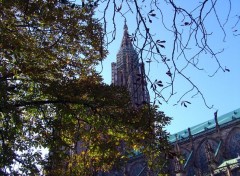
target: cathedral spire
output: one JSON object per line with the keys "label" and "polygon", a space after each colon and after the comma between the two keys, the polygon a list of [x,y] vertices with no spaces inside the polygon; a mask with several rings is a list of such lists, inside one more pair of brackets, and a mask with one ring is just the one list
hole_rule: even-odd
{"label": "cathedral spire", "polygon": [[124,25],[124,29],[123,27],[124,31],[121,45],[121,49],[122,47],[127,48],[132,48],[133,50],[132,42],[129,36],[127,22],[125,18]]}
{"label": "cathedral spire", "polygon": [[128,33],[128,27],[125,20],[123,28],[123,36],[120,48],[117,54],[117,61],[116,63],[112,63],[112,82],[114,85],[121,86],[125,86],[128,90],[130,94],[133,105],[139,106],[140,105],[144,103],[142,102],[148,103],[150,102],[149,95],[147,88],[146,80],[145,80],[143,75],[145,75],[144,71],[144,67],[143,63],[139,63],[138,55],[134,48],[130,37]]}
{"label": "cathedral spire", "polygon": [[124,25],[124,33],[126,31],[127,32],[128,31],[128,27],[126,23],[126,19],[125,18]]}

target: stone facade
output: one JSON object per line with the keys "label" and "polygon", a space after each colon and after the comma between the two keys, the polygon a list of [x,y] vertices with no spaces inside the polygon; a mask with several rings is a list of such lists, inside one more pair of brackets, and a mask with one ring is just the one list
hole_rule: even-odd
{"label": "stone facade", "polygon": [[[170,174],[174,176],[176,172],[184,171],[185,175],[189,176],[198,175],[231,175],[236,176],[240,175],[240,171],[238,171],[240,149],[240,109],[236,110],[228,113],[215,119],[196,126],[183,131],[171,136],[170,139],[174,147],[175,152],[178,152],[182,154],[184,158],[184,162],[182,163],[180,168],[176,168],[177,162],[177,158],[172,159],[171,164],[169,164],[173,167],[169,169]],[[226,163],[225,168],[221,166],[224,162]],[[192,135],[192,129],[195,132]]]}
{"label": "stone facade", "polygon": [[112,65],[112,84],[118,86],[126,86],[130,94],[133,105],[139,106],[143,103],[149,103],[150,101],[149,95],[145,78],[144,64],[143,63],[139,63],[138,55],[135,51],[128,33],[128,28],[125,21],[124,30],[124,32],[120,48],[117,54],[117,63],[113,62]]}

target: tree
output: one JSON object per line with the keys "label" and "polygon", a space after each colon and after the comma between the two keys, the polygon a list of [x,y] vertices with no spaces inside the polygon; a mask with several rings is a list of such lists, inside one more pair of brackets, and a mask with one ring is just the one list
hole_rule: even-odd
{"label": "tree", "polygon": [[[239,36],[239,13],[232,11],[234,6],[238,6],[235,1],[208,0],[196,1],[189,3],[185,1],[161,0],[142,1],[132,0],[125,0],[121,1],[113,0],[83,0],[81,5],[94,7],[99,19],[103,23],[105,39],[109,45],[116,39],[117,31],[118,27],[122,28],[118,23],[120,18],[129,21],[130,26],[135,26],[134,31],[130,36],[135,46],[141,61],[146,63],[150,73],[156,62],[165,70],[159,70],[162,74],[153,78],[146,74],[145,76],[150,84],[155,96],[153,103],[160,103],[165,102],[169,103],[172,97],[176,96],[176,103],[187,106],[189,101],[188,98],[198,95],[202,98],[205,104],[208,108],[212,108],[207,102],[202,91],[197,84],[191,77],[191,72],[194,70],[203,74],[207,74],[207,76],[212,77],[218,72],[228,72],[231,70],[220,63],[220,55],[224,50],[224,48],[217,48],[214,44],[215,40],[214,36],[216,32],[217,38],[221,38],[223,43],[227,37],[226,27],[229,21],[233,21],[231,31],[234,36]],[[185,84],[190,88],[183,92],[176,90],[176,85],[179,79],[183,80]],[[207,68],[206,63],[212,65],[211,70]],[[214,26],[214,30],[210,28],[209,21]],[[208,62],[205,62],[205,58],[210,58]]]}
{"label": "tree", "polygon": [[[1,99],[0,110],[0,175],[17,174],[25,175],[44,174],[61,174],[88,175],[100,171],[106,171],[112,168],[117,163],[121,163],[134,154],[134,150],[143,153],[149,162],[149,167],[153,166],[152,161],[161,160],[160,156],[168,153],[169,147],[167,140],[168,134],[163,128],[169,123],[170,118],[157,111],[156,106],[144,105],[138,109],[131,106],[129,95],[125,88],[109,86],[104,84],[100,75],[96,72],[95,67],[107,54],[103,38],[104,32],[100,23],[94,16],[94,8],[90,6],[81,7],[55,0],[50,1],[40,0],[2,0],[0,8],[1,13],[0,28],[0,95]],[[49,151],[49,155],[44,156],[43,150]],[[74,152],[78,148],[78,153]]]}

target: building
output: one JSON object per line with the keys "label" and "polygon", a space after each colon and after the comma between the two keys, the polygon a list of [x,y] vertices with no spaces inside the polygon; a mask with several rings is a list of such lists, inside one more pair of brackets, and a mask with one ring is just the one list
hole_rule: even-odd
{"label": "building", "polygon": [[[173,147],[173,152],[179,154],[177,155],[182,156],[182,163],[181,161],[181,157],[174,157],[170,160],[168,168],[162,173],[172,176],[239,176],[240,174],[240,108],[235,110],[221,116],[215,118],[208,121],[187,129],[181,131],[177,133],[170,136],[169,141]],[[111,173],[110,175],[119,176],[123,176],[124,174],[128,176],[147,176],[148,174],[147,166],[143,156],[140,153],[138,156],[130,159],[124,171]],[[158,174],[150,173],[154,176]]]}
{"label": "building", "polygon": [[[203,176],[210,175],[222,176],[220,175],[236,176],[240,175],[240,158],[238,154],[240,154],[240,109],[238,109],[218,117],[216,112],[214,119],[208,121],[203,123],[179,132],[170,136],[169,141],[173,147],[173,153],[178,154],[170,160],[168,168],[165,172],[169,175]],[[133,46],[129,35],[127,26],[125,21],[123,38],[121,44],[117,57],[117,62],[112,64],[112,84],[120,86],[126,86],[129,91],[133,104],[137,106],[144,102],[149,103],[150,101],[149,95],[145,78],[144,65],[143,63],[139,63],[138,56]],[[121,171],[112,172],[108,175],[123,176],[121,175],[134,176],[146,176],[148,172],[146,163],[143,156],[140,153],[137,157],[131,158],[125,168]],[[150,173],[154,176],[158,174]]]}
{"label": "building", "polygon": [[138,55],[136,51],[135,51],[128,33],[128,28],[125,21],[124,30],[124,32],[120,48],[117,54],[117,61],[116,63],[112,62],[112,84],[114,85],[127,87],[128,90],[130,94],[132,102],[135,106],[139,106],[143,103],[149,103],[150,101],[149,95],[145,78],[144,64],[143,63],[139,63]]}
{"label": "building", "polygon": [[240,156],[239,158],[240,150],[240,108],[233,111],[218,117],[215,114],[215,118],[203,123],[179,132],[175,134],[170,136],[169,140],[174,147],[175,152],[180,153],[184,158],[184,162],[181,164],[175,157],[171,162],[169,171],[170,171],[171,175],[175,175],[177,173],[182,173],[182,175],[192,176],[195,175],[214,175],[218,176],[222,175],[235,176],[240,176]]}

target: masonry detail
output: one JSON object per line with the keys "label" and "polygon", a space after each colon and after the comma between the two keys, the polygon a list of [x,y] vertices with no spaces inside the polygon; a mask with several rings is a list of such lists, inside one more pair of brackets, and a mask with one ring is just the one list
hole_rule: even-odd
{"label": "masonry detail", "polygon": [[125,21],[124,30],[124,32],[120,48],[117,54],[117,61],[112,63],[112,84],[118,86],[123,86],[127,88],[130,94],[132,103],[137,106],[141,105],[143,103],[149,103],[150,101],[149,94],[147,88],[147,82],[146,84],[144,65],[143,63],[139,63],[138,55],[134,48],[130,36],[129,38],[128,28]]}

